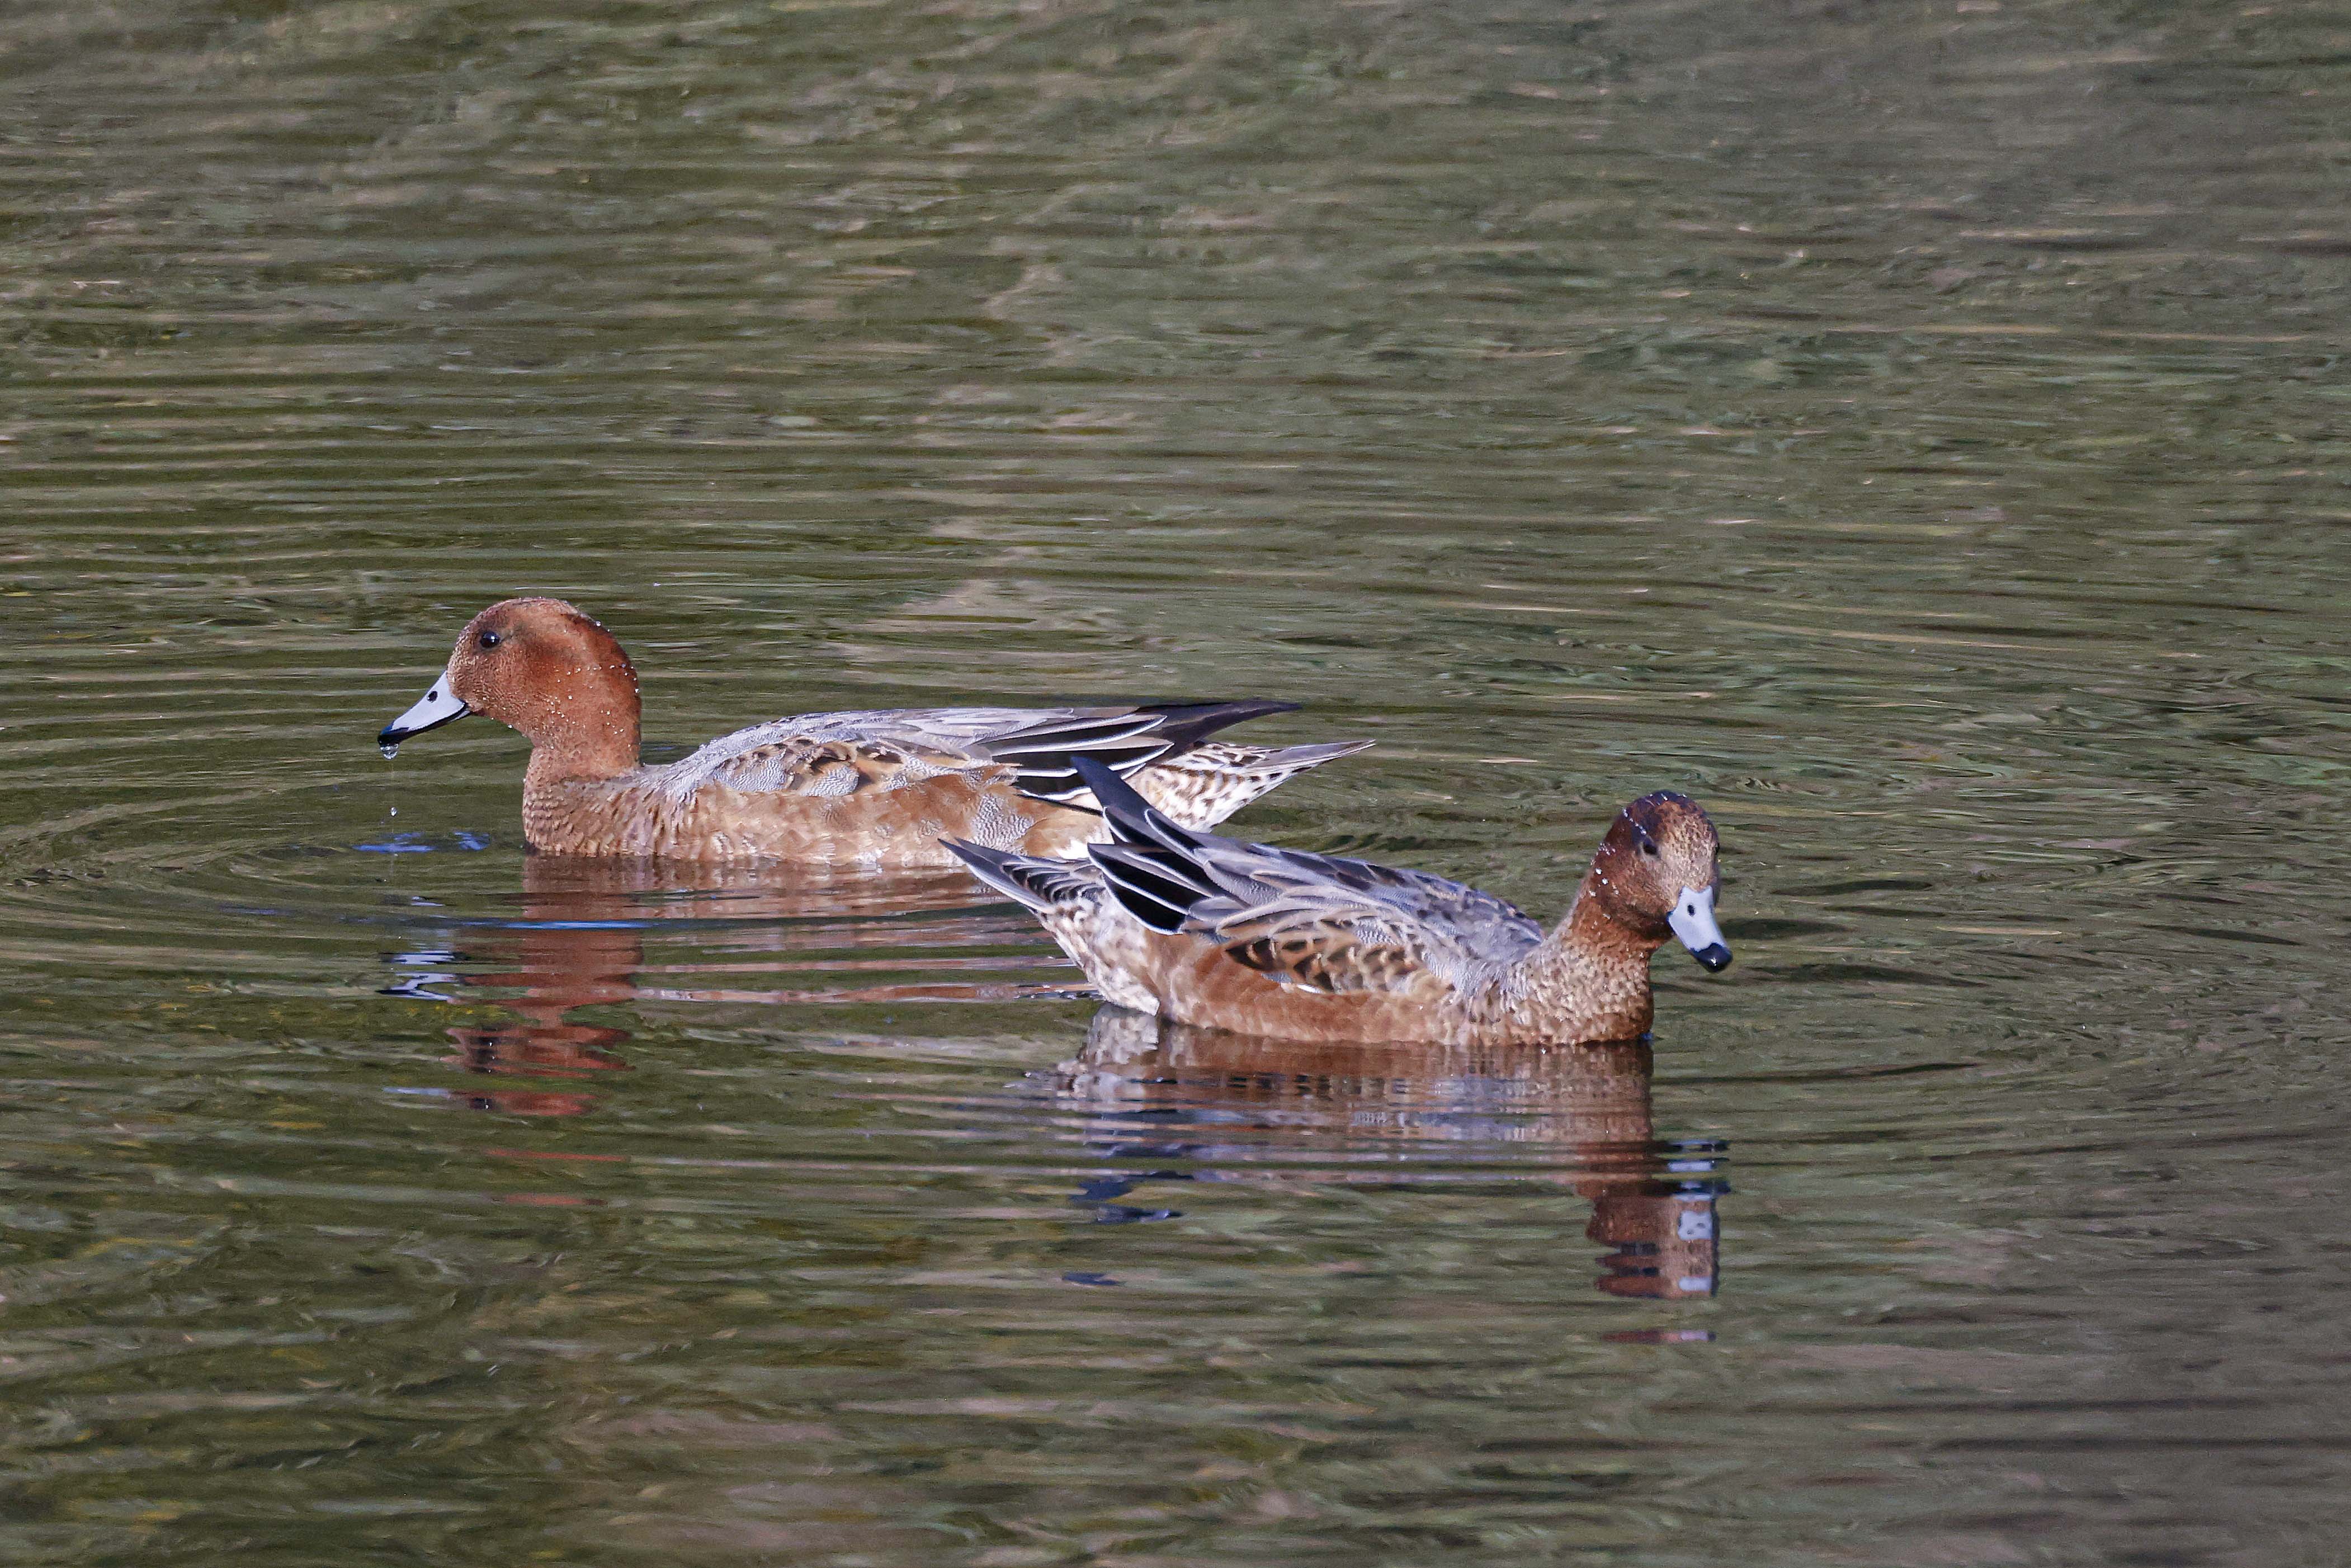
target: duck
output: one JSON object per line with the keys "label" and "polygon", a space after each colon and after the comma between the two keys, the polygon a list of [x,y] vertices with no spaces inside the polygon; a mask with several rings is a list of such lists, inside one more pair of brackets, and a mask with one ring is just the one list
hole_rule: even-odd
{"label": "duck", "polygon": [[1040,858],[963,841],[947,845],[982,882],[1029,909],[1108,1003],[1180,1023],[1310,1043],[1428,1041],[1457,1046],[1567,1045],[1643,1039],[1654,1021],[1649,960],[1668,938],[1677,938],[1709,973],[1728,968],[1732,956],[1716,920],[1719,838],[1708,813],[1684,794],[1661,790],[1626,803],[1610,824],[1564,918],[1551,930],[1503,899],[1428,873],[1228,839],[1178,823],[1090,758],[1071,764],[1102,810],[1111,833],[1076,857]]}
{"label": "duck", "polygon": [[771,861],[886,871],[956,868],[943,839],[1046,857],[1071,857],[1107,830],[1074,761],[1099,761],[1104,777],[1129,782],[1171,820],[1205,830],[1298,773],[1364,748],[1367,739],[1274,748],[1210,739],[1218,730],[1298,706],[1264,699],[1057,708],[964,707],[804,714],[740,728],[666,766],[641,761],[638,673],[614,635],[587,612],[560,599],[524,596],[492,604],[467,622],[438,680],[377,737],[387,757],[405,741],[475,713],[508,725],[532,742],[521,800],[525,840],[541,853],[711,861]]}

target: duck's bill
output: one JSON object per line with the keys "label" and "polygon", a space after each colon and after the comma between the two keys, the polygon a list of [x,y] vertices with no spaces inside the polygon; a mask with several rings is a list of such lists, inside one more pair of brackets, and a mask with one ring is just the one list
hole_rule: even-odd
{"label": "duck's bill", "polygon": [[1714,915],[1715,891],[1684,888],[1667,921],[1674,934],[1708,971],[1719,973],[1732,963],[1731,952],[1722,936]]}
{"label": "duck's bill", "polygon": [[410,737],[441,727],[468,714],[471,710],[467,705],[450,692],[448,679],[444,674],[419,701],[379,733],[379,746],[392,747]]}

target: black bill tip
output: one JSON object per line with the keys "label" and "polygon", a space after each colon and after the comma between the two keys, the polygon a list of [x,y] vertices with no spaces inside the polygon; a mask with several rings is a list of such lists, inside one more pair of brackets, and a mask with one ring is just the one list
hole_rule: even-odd
{"label": "black bill tip", "polygon": [[472,711],[468,705],[449,691],[445,681],[438,682],[421,699],[378,733],[378,747],[388,753],[403,741],[465,716]]}
{"label": "black bill tip", "polygon": [[1692,956],[1709,973],[1719,973],[1728,968],[1732,963],[1732,955],[1727,945],[1716,943],[1694,951]]}

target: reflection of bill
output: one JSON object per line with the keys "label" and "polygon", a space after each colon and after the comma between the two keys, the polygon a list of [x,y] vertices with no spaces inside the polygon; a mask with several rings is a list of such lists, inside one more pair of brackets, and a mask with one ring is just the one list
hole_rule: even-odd
{"label": "reflection of bill", "polygon": [[[914,999],[1016,992],[1017,987],[942,984],[785,989],[708,986],[705,972],[723,969],[728,976],[855,970],[862,961],[842,956],[857,923],[968,908],[971,883],[959,871],[890,877],[816,875],[755,866],[708,866],[535,855],[524,860],[522,908],[513,917],[468,924],[451,933],[465,951],[404,954],[403,960],[435,964],[434,973],[408,972],[388,993],[450,1001],[462,999],[443,987],[486,990],[513,1016],[507,1022],[455,1025],[445,1030],[460,1049],[448,1063],[486,1077],[580,1081],[629,1067],[618,1052],[632,1036],[625,1028],[570,1019],[574,1009],[645,1000],[790,1003]],[[576,1114],[592,1108],[597,1097],[583,1088],[496,1086],[472,1091],[462,1098],[475,1108],[539,1117]],[[649,977],[643,950],[648,931],[727,951],[716,964],[672,963]],[[1026,926],[998,916],[975,932],[966,915],[924,935],[946,941],[1028,936]],[[462,959],[499,966],[491,973],[438,969]]]}
{"label": "reflection of bill", "polygon": [[1613,1249],[1604,1257],[1599,1289],[1613,1295],[1671,1299],[1713,1294],[1718,1246],[1715,1205],[1719,1182],[1702,1181],[1656,1191],[1646,1182],[1638,1189],[1593,1193],[1594,1210],[1585,1234]]}
{"label": "reflection of bill", "polygon": [[[1220,1178],[1349,1179],[1328,1166],[1301,1167],[1295,1145],[1309,1140],[1327,1148],[1334,1128],[1349,1138],[1424,1145],[1434,1161],[1469,1143],[1547,1145],[1561,1155],[1533,1176],[1563,1184],[1593,1205],[1585,1235],[1606,1248],[1596,1288],[1611,1295],[1673,1300],[1712,1295],[1717,1276],[1720,1145],[1661,1144],[1655,1138],[1651,1105],[1652,1053],[1646,1043],[1477,1048],[1411,1043],[1379,1045],[1298,1043],[1192,1028],[1108,1007],[1094,1019],[1083,1053],[1051,1074],[1058,1099],[1097,1121],[1121,1154],[1213,1162]],[[1384,1148],[1380,1180],[1395,1180],[1397,1148]]]}

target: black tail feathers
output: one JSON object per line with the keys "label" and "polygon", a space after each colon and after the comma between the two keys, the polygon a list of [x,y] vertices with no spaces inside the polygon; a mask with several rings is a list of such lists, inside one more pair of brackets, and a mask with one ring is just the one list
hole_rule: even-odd
{"label": "black tail feathers", "polygon": [[1152,737],[1166,744],[1163,756],[1173,756],[1192,748],[1210,736],[1228,727],[1272,714],[1299,711],[1300,704],[1269,699],[1242,700],[1196,704],[1150,704],[1137,711],[1159,715],[1161,720],[1150,732]]}
{"label": "black tail feathers", "polygon": [[1119,841],[1189,848],[1198,843],[1197,836],[1167,819],[1119,774],[1092,758],[1080,757],[1071,758],[1078,777],[1094,797]]}
{"label": "black tail feathers", "polygon": [[1193,906],[1217,894],[1214,880],[1196,856],[1208,838],[1180,827],[1156,810],[1123,779],[1091,758],[1079,758],[1079,775],[1093,793],[1113,830],[1113,843],[1089,845],[1089,853],[1121,905],[1152,929],[1171,933],[1182,929]]}

